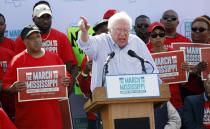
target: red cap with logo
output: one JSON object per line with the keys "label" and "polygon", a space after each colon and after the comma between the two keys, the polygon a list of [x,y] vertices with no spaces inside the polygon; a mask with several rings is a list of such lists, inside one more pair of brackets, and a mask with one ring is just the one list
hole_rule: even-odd
{"label": "red cap with logo", "polygon": [[152,32],[156,27],[159,27],[163,29],[164,31],[165,29],[165,28],[163,24],[159,22],[154,22],[152,23],[151,23],[147,29],[148,32]]}

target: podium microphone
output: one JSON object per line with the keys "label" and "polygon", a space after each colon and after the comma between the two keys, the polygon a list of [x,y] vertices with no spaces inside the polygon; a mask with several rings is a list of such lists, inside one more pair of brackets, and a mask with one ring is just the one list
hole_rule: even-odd
{"label": "podium microphone", "polygon": [[113,57],[114,57],[115,53],[113,50],[111,53],[109,53],[107,58],[104,63],[103,71],[102,76],[102,86],[104,86],[106,74],[108,73],[108,64]]}
{"label": "podium microphone", "polygon": [[105,65],[109,63],[112,58],[113,58],[115,54],[114,51],[110,53],[109,53],[107,58],[104,64]]}
{"label": "podium microphone", "polygon": [[133,50],[129,50],[128,52],[128,56],[129,55],[132,57],[134,57],[140,60],[140,61],[148,63],[149,62],[145,59],[137,55]]}
{"label": "podium microphone", "polygon": [[148,73],[146,72],[145,63],[144,65],[145,61],[147,63],[149,62],[147,61],[143,58],[139,56],[132,50],[128,50],[128,55],[131,55],[129,56],[134,57],[140,60],[142,66],[142,70],[144,73]]}

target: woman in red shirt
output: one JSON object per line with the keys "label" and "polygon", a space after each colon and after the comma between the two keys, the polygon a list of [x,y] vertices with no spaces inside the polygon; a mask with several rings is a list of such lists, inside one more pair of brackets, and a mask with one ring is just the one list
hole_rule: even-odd
{"label": "woman in red shirt", "polygon": [[[151,53],[155,53],[171,51],[174,49],[170,47],[166,48],[164,45],[165,39],[166,41],[165,34],[165,30],[164,26],[160,23],[159,22],[155,22],[151,24],[148,28],[148,32],[150,32],[150,41],[153,47],[150,51]],[[183,104],[181,97],[179,86],[179,84],[171,84],[169,85],[171,96],[170,100],[174,107],[177,108],[181,108]]]}
{"label": "woman in red shirt", "polygon": [[[179,129],[181,125],[181,120],[178,113],[174,108],[179,108],[183,106],[180,94],[179,85],[177,84],[170,84],[169,86],[171,95],[170,102],[167,103],[169,103],[171,102],[173,106],[171,107],[167,105],[168,106],[164,106],[166,103],[161,104],[161,106],[155,107],[155,124],[157,129],[162,128],[166,129],[170,128],[174,128]],[[173,49],[169,47],[167,49],[164,45],[166,39],[165,34],[165,30],[164,26],[160,23],[159,22],[155,22],[149,25],[151,26],[148,27],[148,31],[150,34],[150,42],[152,45],[153,46],[151,50],[149,51],[152,53],[156,53],[163,52],[172,51]],[[165,110],[161,107],[166,107],[167,112],[164,116],[164,113],[160,113],[161,110]],[[171,122],[175,124],[159,124],[162,123],[169,123]],[[162,118],[161,122],[160,122],[158,118]]]}
{"label": "woman in red shirt", "polygon": [[[206,70],[208,66],[207,62],[203,62],[205,61],[198,63],[197,65],[191,68],[191,71],[189,75],[188,81],[185,85],[185,87],[182,87],[182,91],[183,97],[185,97],[191,95],[196,95],[200,94],[204,92],[204,84],[201,78],[201,72]],[[204,15],[205,16],[198,17],[193,20],[191,30],[191,35],[193,43],[195,43],[208,44],[209,42],[210,36],[209,38],[210,30],[210,19],[208,16]]]}

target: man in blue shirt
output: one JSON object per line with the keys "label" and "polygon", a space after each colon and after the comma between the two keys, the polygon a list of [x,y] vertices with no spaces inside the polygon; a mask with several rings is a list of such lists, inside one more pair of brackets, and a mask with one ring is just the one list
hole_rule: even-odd
{"label": "man in blue shirt", "polygon": [[[79,46],[89,57],[93,59],[91,87],[92,92],[94,88],[102,85],[102,78],[104,63],[109,53],[114,52],[115,56],[111,59],[108,65],[108,69],[109,73],[106,75],[111,75],[134,74],[142,74],[142,68],[141,64],[139,60],[128,55],[128,51],[131,50],[135,52],[139,56],[149,61],[153,65],[145,64],[147,73],[159,73],[153,59],[144,42],[139,38],[135,35],[129,33],[132,26],[132,21],[130,17],[124,12],[119,12],[114,15],[109,19],[108,23],[108,27],[109,33],[107,34],[101,34],[96,36],[92,36],[88,35],[88,30],[90,26],[87,21],[83,16],[78,24],[79,28],[80,28],[81,32],[78,42]],[[154,67],[153,71],[152,65]]]}

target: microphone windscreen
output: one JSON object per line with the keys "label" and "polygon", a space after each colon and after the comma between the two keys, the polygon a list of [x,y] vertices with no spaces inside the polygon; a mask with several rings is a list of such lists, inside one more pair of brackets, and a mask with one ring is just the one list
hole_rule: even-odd
{"label": "microphone windscreen", "polygon": [[114,57],[115,53],[114,51],[109,54],[109,55],[112,59]]}
{"label": "microphone windscreen", "polygon": [[136,57],[136,53],[132,50],[128,50],[128,55],[130,55],[132,57]]}

